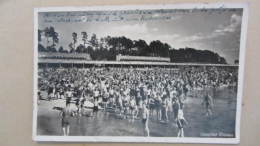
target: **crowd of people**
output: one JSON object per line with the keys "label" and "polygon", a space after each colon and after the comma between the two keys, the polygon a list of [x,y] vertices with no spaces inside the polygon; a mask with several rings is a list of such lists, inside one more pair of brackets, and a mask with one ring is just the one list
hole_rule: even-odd
{"label": "crowd of people", "polygon": [[[185,100],[188,98],[201,98],[205,111],[206,116],[211,116],[213,108],[214,91],[221,86],[233,87],[236,91],[238,70],[233,68],[203,66],[199,67],[183,66],[176,68],[135,68],[131,67],[127,68],[103,67],[81,68],[47,68],[39,69],[38,76],[38,89],[41,91],[47,91],[48,95],[47,100],[60,99],[66,100],[66,107],[61,111],[62,126],[64,135],[69,135],[69,116],[74,115],[82,116],[84,112],[84,108],[89,108],[94,109],[90,116],[96,116],[100,110],[107,112],[112,110],[124,119],[127,119],[131,122],[141,119],[144,129],[144,136],[150,136],[148,120],[154,117],[156,121],[168,123],[170,119],[169,117],[173,117],[173,121],[178,128],[178,137],[184,137],[184,133],[183,129],[188,123],[184,116]],[[77,105],[77,110],[73,112],[69,111],[71,103]],[[92,103],[93,106],[85,107],[85,102]],[[41,92],[39,92],[39,98],[42,99]],[[197,94],[199,91],[203,91],[203,93]]]}

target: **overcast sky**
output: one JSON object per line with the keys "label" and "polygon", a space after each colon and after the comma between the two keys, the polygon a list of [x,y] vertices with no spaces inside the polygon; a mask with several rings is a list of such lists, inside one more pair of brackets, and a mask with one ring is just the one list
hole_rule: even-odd
{"label": "overcast sky", "polygon": [[[226,59],[229,64],[233,64],[235,60],[239,58],[239,51],[241,27],[241,23],[242,9],[231,9],[233,10],[219,11],[210,11],[206,12],[202,11],[186,12],[171,11],[163,13],[159,11],[150,10],[148,14],[136,14],[104,15],[100,15],[101,12],[73,12],[69,13],[57,12],[49,12],[39,13],[39,29],[43,29],[52,25],[59,34],[59,38],[60,40],[58,46],[63,46],[64,48],[68,48],[68,44],[72,41],[72,32],[78,33],[79,42],[80,44],[81,32],[85,31],[89,34],[95,33],[98,38],[108,36],[124,36],[134,40],[142,39],[149,43],[154,40],[159,40],[170,45],[172,47],[176,49],[187,47],[190,47],[202,50],[210,50],[217,53]],[[64,22],[66,19],[70,19],[70,22]],[[109,14],[103,11],[102,14]],[[44,37],[42,42],[44,45]]]}

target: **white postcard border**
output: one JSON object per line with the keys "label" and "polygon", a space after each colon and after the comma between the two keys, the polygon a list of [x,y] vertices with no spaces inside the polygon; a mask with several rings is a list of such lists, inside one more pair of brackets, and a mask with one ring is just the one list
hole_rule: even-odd
{"label": "white postcard border", "polygon": [[[243,90],[244,74],[245,53],[246,43],[246,39],[248,19],[248,3],[184,3],[182,4],[172,4],[150,5],[129,5],[107,6],[99,6],[77,7],[44,7],[34,9],[34,61],[33,72],[34,76],[33,85],[33,120],[32,137],[34,141],[39,141],[68,142],[123,142],[158,143],[206,143],[229,144],[238,144],[240,141],[240,129],[241,111]],[[133,10],[140,9],[144,10],[151,9],[149,10],[156,9],[209,9],[212,8],[216,8],[220,9],[225,8],[243,8],[243,13],[241,29],[240,45],[239,54],[239,67],[237,101],[235,134],[235,138],[212,138],[186,137],[182,138],[172,137],[141,137],[119,136],[41,136],[37,135],[37,89],[37,85],[38,73],[37,75],[38,67],[38,48],[37,50],[38,37],[37,33],[38,27],[38,12],[49,12],[72,11],[94,11],[125,10]]]}

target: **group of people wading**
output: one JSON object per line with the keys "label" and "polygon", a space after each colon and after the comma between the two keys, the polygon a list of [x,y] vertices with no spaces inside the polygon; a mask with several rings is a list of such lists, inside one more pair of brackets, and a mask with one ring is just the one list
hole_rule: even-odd
{"label": "group of people wading", "polygon": [[[229,86],[236,85],[237,77],[236,70],[230,70],[219,67],[182,67],[177,70],[173,69],[157,68],[124,68],[102,67],[98,68],[88,68],[84,69],[72,68],[53,68],[43,69],[39,71],[39,75],[38,86],[40,91],[47,91],[48,95],[48,100],[59,99],[65,99],[67,105],[61,111],[60,115],[63,132],[65,136],[69,135],[70,127],[70,116],[80,116],[85,115],[85,109],[92,109],[92,112],[87,116],[98,117],[98,112],[101,111],[107,113],[115,113],[123,119],[127,119],[131,122],[140,120],[143,126],[144,136],[150,136],[149,121],[152,119],[159,122],[168,123],[174,123],[178,130],[177,137],[184,137],[184,128],[188,123],[184,116],[185,108],[185,101],[189,98],[201,98],[205,111],[205,116],[212,116],[213,104],[213,98],[211,92],[205,89],[212,89],[214,95],[214,89],[224,85]],[[70,109],[73,103],[77,108],[76,112]],[[39,92],[39,99],[43,98]],[[86,103],[91,103],[90,106],[86,106]]]}

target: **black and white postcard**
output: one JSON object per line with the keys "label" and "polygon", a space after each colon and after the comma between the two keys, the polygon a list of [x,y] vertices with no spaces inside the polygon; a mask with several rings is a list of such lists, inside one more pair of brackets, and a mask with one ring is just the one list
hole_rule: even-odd
{"label": "black and white postcard", "polygon": [[33,132],[33,140],[38,141],[96,142],[111,142],[188,143],[238,143],[240,138],[240,123],[246,34],[248,14],[247,4],[235,3],[216,3],[210,4],[143,5],[117,6],[63,7],[35,8],[34,13],[34,81]]}

